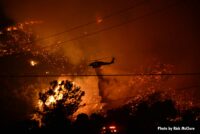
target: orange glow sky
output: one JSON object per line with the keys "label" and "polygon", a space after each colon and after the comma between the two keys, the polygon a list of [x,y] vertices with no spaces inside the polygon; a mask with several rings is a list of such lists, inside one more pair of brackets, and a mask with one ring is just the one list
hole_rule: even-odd
{"label": "orange glow sky", "polygon": [[[15,68],[13,68],[13,62],[7,62],[1,67],[5,72],[30,73],[30,74],[53,71],[61,73],[95,74],[95,70],[87,66],[92,60],[104,58],[103,61],[109,61],[113,55],[116,59],[116,63],[102,68],[102,73],[107,74],[136,73],[159,71],[163,70],[162,66],[158,70],[155,66],[164,64],[173,66],[170,71],[176,73],[195,72],[199,72],[200,64],[199,58],[200,54],[199,37],[200,33],[199,20],[199,2],[196,0],[192,1],[186,0],[172,7],[152,15],[147,14],[158,11],[179,1],[177,0],[146,0],[148,1],[136,0],[60,0],[55,1],[53,0],[43,1],[29,0],[3,0],[1,4],[1,14],[5,15],[4,19],[8,18],[15,23],[24,22],[28,20],[41,20],[44,22],[32,29],[39,39],[47,36],[64,31],[73,27],[93,21],[96,22],[69,32],[34,43],[36,46],[42,48],[52,44],[68,40],[89,34],[99,30],[109,28],[115,25],[116,27],[103,32],[79,39],[63,43],[57,46],[53,45],[46,50],[50,53],[64,58],[65,62],[67,62],[67,66],[60,72],[50,65],[45,61],[38,61],[38,66],[30,67],[27,64],[31,57],[27,56],[15,63]],[[183,89],[187,87],[199,86],[200,76],[185,76],[187,77],[178,76],[157,81],[153,78],[144,78],[145,85],[141,79],[132,77],[130,78],[125,77],[121,78],[108,78],[109,84],[104,86],[111,99],[116,99],[129,96],[139,95],[145,92],[152,86],[156,87],[155,90],[163,91],[176,89],[176,93],[181,95],[187,101],[191,99],[190,94],[195,104],[199,104],[199,88]],[[94,77],[88,78],[83,77],[79,78],[71,78],[86,91],[86,96],[83,100],[89,103],[92,102],[99,103],[100,99],[98,95],[98,78]],[[27,108],[23,112],[16,107],[14,110],[21,118],[26,111],[31,111],[27,103],[27,98],[21,100],[15,97],[8,101],[8,108],[4,108],[4,112],[12,113],[12,102],[16,100],[15,105],[22,104]],[[21,90],[9,91],[5,90],[2,98],[3,102],[7,102],[6,97],[12,95],[25,96],[30,95],[33,101],[38,92],[19,88]],[[19,87],[25,82],[31,80],[35,84],[46,85],[40,87],[47,87],[49,79],[41,78],[29,78],[25,79],[21,78],[19,83]],[[126,11],[120,14],[115,12],[129,8],[135,4],[135,8]],[[119,26],[118,25],[131,20],[135,21]],[[94,110],[101,105],[96,106],[92,105],[90,109]],[[117,13],[111,17],[104,17],[114,13]],[[31,90],[34,87],[29,86]],[[89,111],[87,109],[82,111]]]}

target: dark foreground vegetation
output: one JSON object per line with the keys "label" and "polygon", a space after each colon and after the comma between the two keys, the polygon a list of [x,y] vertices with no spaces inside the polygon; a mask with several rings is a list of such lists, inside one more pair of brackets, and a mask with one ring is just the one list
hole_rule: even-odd
{"label": "dark foreground vegetation", "polygon": [[[98,113],[94,113],[89,116],[83,113],[78,115],[76,121],[71,121],[64,117],[63,111],[58,108],[50,115],[45,116],[45,126],[39,128],[37,122],[29,120],[15,123],[4,128],[6,131],[10,131],[22,133],[50,133],[54,132],[56,133],[63,132],[61,133],[80,134],[110,134],[114,133],[119,134],[147,134],[168,133],[172,133],[172,131],[166,130],[158,130],[158,127],[176,127],[180,127],[181,130],[177,130],[173,130],[174,133],[187,133],[187,134],[200,132],[199,128],[200,126],[200,122],[199,117],[200,109],[196,108],[186,110],[182,112],[178,111],[175,107],[173,100],[163,100],[153,101],[150,99],[144,101],[140,101],[137,105],[131,102],[119,108],[115,109],[108,110],[105,115]],[[195,130],[188,130],[192,128],[195,128]],[[185,127],[185,130],[182,130],[183,128],[181,127]],[[114,127],[113,131],[111,129]]]}

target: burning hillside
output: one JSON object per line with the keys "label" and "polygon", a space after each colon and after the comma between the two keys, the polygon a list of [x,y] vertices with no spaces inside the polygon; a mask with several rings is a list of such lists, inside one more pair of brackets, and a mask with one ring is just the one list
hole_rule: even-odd
{"label": "burning hillside", "polygon": [[[1,70],[1,86],[0,86],[2,94],[3,94],[1,104],[7,104],[7,106],[2,108],[2,112],[7,116],[13,113],[11,112],[14,111],[17,113],[13,117],[5,120],[6,123],[13,120],[18,120],[18,118],[22,119],[27,117],[31,113],[34,108],[36,101],[37,96],[39,92],[48,87],[48,82],[58,78],[60,75],[68,73],[69,74],[73,74],[78,72],[82,72],[84,69],[82,63],[78,66],[74,66],[73,64],[69,63],[68,58],[60,55],[49,53],[42,49],[38,48],[36,40],[36,35],[33,31],[34,27],[33,26],[41,22],[30,21],[25,23],[17,23],[16,26],[11,26],[4,29],[0,35],[0,62],[3,63],[0,68]],[[17,104],[23,105],[23,110],[17,108],[12,106]],[[34,77],[34,75],[39,75],[44,77]],[[53,77],[48,77],[48,75],[52,75],[57,74]],[[11,98],[8,100],[5,98]],[[23,26],[21,28],[18,26]]]}
{"label": "burning hillside", "polygon": [[37,38],[35,35],[33,28],[38,25],[42,23],[42,21],[25,21],[27,22],[19,23],[18,23],[12,26],[6,27],[1,31],[0,32],[0,40],[1,44],[0,49],[0,55],[1,57],[7,55],[17,54],[23,51],[23,52],[27,52],[38,53],[36,48],[35,41]]}

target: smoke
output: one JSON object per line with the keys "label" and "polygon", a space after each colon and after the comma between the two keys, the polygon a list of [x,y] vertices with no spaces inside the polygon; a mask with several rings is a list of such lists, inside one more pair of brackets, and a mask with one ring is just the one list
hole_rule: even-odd
{"label": "smoke", "polygon": [[[62,43],[64,41],[72,39],[77,37],[86,35],[97,30],[108,27],[132,17],[138,17],[144,12],[148,12],[156,8],[155,1],[151,1],[151,4],[147,3],[130,11],[126,14],[121,14],[109,19],[103,19],[100,24],[96,23],[43,40],[35,42],[35,45],[45,50],[49,54],[46,59],[41,58],[42,62],[37,69],[37,73],[44,73],[46,72],[64,74],[62,73],[73,74],[119,74],[138,73],[165,72],[173,72],[177,73],[186,72],[198,72],[200,65],[198,57],[200,56],[199,37],[199,22],[198,18],[199,12],[199,6],[198,2],[187,2],[164,12],[135,21],[114,29],[80,39],[75,40]],[[94,21],[99,17],[103,17],[113,12],[129,7],[129,5],[134,5],[137,1],[126,1],[105,0],[99,1],[87,0],[83,1],[79,0],[38,1],[32,0],[3,0],[4,11],[6,15],[17,23],[29,20],[40,20],[44,23],[34,27],[33,31],[36,37],[36,40],[53,34],[58,33],[87,22]],[[132,97],[139,97],[155,91],[160,91],[178,95],[175,99],[187,102],[192,98],[193,104],[199,104],[199,87],[188,89],[183,87],[189,87],[198,86],[200,78],[196,76],[168,77],[151,77],[147,76],[133,77],[114,77],[100,76],[96,77],[82,77],[70,78],[85,90],[86,94],[82,101],[86,103],[86,107],[79,110],[90,113],[102,109],[102,102],[106,102],[108,107],[123,105],[127,101]],[[95,70],[86,66],[94,60],[114,56],[118,60],[114,64]],[[17,96],[23,96],[28,99],[33,97],[26,97],[30,95],[37,96],[37,94],[28,88],[24,88],[20,94],[18,90],[14,91]],[[31,80],[31,84],[36,83],[39,85],[42,83],[47,83],[53,79],[41,78],[35,82]],[[21,73],[25,71],[19,69],[20,67],[16,67],[16,72]],[[41,87],[29,87],[37,91]],[[47,59],[51,59],[52,63],[46,62]],[[24,72],[35,72],[29,69]],[[13,63],[10,63],[6,66],[13,66]],[[162,5],[167,1],[161,1]],[[53,58],[49,58],[49,55],[53,56]],[[56,60],[58,56],[61,60]],[[26,60],[33,57],[29,56]]]}

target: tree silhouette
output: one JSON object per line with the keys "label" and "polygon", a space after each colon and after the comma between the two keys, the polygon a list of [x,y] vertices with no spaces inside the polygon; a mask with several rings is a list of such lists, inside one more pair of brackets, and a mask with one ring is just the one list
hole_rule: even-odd
{"label": "tree silhouette", "polygon": [[43,93],[41,91],[39,94],[39,98],[38,107],[35,114],[34,115],[33,119],[38,120],[40,124],[40,126],[44,126],[50,128],[56,128],[65,127],[65,125],[67,121],[67,117],[68,117],[77,111],[78,109],[81,105],[80,104],[82,100],[82,96],[84,96],[85,92],[79,89],[81,88],[77,86],[72,82],[68,80],[62,81],[58,82],[60,81],[55,80],[55,81],[50,82],[50,87],[47,91]]}

